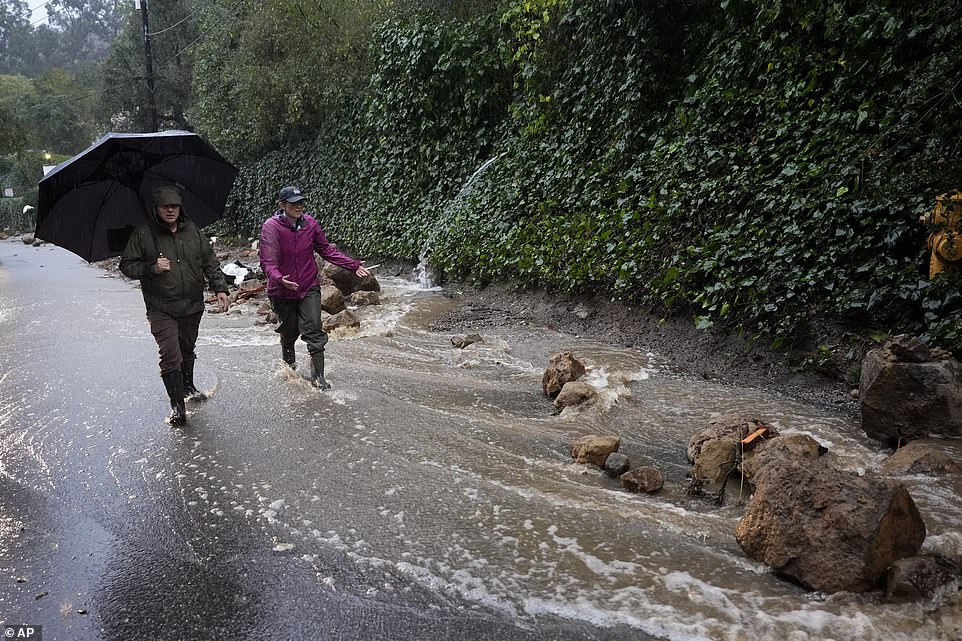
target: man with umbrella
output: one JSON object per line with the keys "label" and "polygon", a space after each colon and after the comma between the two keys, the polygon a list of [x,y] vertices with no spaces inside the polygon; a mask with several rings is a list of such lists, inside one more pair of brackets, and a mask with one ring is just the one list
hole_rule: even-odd
{"label": "man with umbrella", "polygon": [[182,207],[182,194],[176,186],[157,187],[152,192],[148,222],[134,230],[122,255],[120,269],[126,276],[140,281],[150,327],[159,349],[161,375],[171,404],[170,425],[186,425],[185,396],[203,398],[194,384],[195,345],[204,308],[204,279],[216,294],[220,311],[226,311],[229,306],[226,283],[209,240],[187,216]]}

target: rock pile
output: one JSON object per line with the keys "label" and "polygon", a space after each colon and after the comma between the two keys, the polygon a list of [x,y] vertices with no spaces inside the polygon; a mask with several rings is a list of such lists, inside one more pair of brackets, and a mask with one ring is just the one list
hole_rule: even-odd
{"label": "rock pile", "polygon": [[[924,521],[905,484],[888,476],[894,474],[960,474],[962,466],[931,441],[916,440],[898,450],[878,470],[858,474],[844,470],[832,453],[808,433],[781,433],[769,422],[753,412],[737,411],[717,416],[692,433],[685,452],[691,465],[689,492],[709,495],[722,503],[730,487],[737,487],[746,507],[736,529],[736,541],[747,556],[771,567],[774,572],[812,590],[828,593],[877,591],[890,600],[923,599],[959,590],[959,561],[919,553],[927,533]],[[952,433],[959,364],[946,354],[925,348],[920,342],[900,337],[870,356],[863,371],[868,373],[862,387],[863,423],[878,427],[865,430],[904,442],[908,436]],[[655,493],[664,487],[664,476],[656,467],[632,467],[628,456],[620,451],[621,437],[609,433],[573,436],[567,446],[571,457],[580,464],[597,466],[631,492]],[[590,403],[598,391],[580,379],[586,368],[570,351],[552,355],[542,378],[543,392],[558,408]],[[929,414],[934,412],[948,412],[948,424]],[[913,417],[911,425],[896,416],[903,411]],[[924,390],[913,386],[925,380]]]}

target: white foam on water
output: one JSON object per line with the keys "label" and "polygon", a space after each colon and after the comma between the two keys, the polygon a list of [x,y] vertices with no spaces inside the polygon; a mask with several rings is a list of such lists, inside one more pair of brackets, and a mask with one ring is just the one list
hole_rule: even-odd
{"label": "white foam on water", "polygon": [[275,346],[279,344],[277,334],[271,329],[262,326],[250,328],[234,328],[202,329],[198,337],[197,346],[215,346],[225,348],[259,346]]}
{"label": "white foam on water", "polygon": [[578,599],[573,602],[567,602],[555,599],[531,597],[523,600],[523,611],[530,616],[550,615],[572,620],[586,622],[601,628],[610,628],[620,624],[642,631],[653,636],[670,639],[674,641],[720,641],[714,636],[708,636],[706,631],[694,621],[686,620],[670,608],[662,606],[658,615],[647,617],[638,614],[646,610],[630,606],[614,609],[600,607],[586,599]]}
{"label": "white foam on water", "polygon": [[618,560],[608,563],[597,557],[586,552],[578,543],[577,539],[573,537],[557,537],[558,525],[553,525],[548,528],[548,533],[558,546],[558,552],[571,554],[583,562],[586,567],[599,576],[608,578],[617,575],[631,575],[639,568],[638,564]]}
{"label": "white foam on water", "polygon": [[[465,570],[453,570],[447,578],[422,566],[402,561],[394,564],[395,568],[403,574],[413,579],[419,584],[442,594],[452,594],[495,610],[504,612],[513,617],[517,617],[520,613],[514,605],[489,591],[485,583]],[[449,569],[442,566],[442,571]]]}
{"label": "white foam on water", "polygon": [[956,531],[951,531],[936,535],[930,535],[926,537],[922,547],[922,552],[939,554],[949,558],[957,559],[962,558],[962,532]]}
{"label": "white foam on water", "polygon": [[22,306],[8,306],[4,305],[6,306],[0,307],[0,323],[2,323],[12,319],[16,317],[19,312],[23,309]]}
{"label": "white foam on water", "polygon": [[[367,311],[362,318],[360,328],[353,335],[344,337],[343,340],[352,340],[374,336],[382,336],[387,335],[395,331],[399,323],[411,310],[413,306],[409,301],[390,305],[372,306],[365,307]],[[378,313],[370,313],[376,309]]]}

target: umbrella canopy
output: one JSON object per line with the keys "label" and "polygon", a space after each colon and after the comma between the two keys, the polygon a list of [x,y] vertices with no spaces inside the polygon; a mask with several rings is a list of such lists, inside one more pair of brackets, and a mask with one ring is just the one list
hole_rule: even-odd
{"label": "umbrella canopy", "polygon": [[194,133],[173,130],[155,133],[135,134],[108,133],[83,152],[55,167],[40,181],[35,236],[64,248],[91,262],[121,254],[134,227],[145,222],[152,191],[159,186],[176,184],[183,193],[183,212],[201,228],[223,217],[225,204],[238,170],[221,156],[214,147]]}

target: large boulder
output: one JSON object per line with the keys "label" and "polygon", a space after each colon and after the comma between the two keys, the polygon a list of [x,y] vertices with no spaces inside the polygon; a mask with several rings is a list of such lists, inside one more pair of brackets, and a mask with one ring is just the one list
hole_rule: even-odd
{"label": "large boulder", "polygon": [[806,434],[795,433],[782,435],[776,438],[764,440],[756,448],[744,453],[741,463],[741,473],[747,481],[752,482],[759,474],[761,469],[769,465],[784,466],[797,461],[815,461],[828,450],[812,437]]}
{"label": "large boulder", "polygon": [[373,274],[363,278],[358,277],[354,273],[325,261],[322,261],[321,273],[330,279],[334,284],[345,296],[349,296],[357,291],[369,291],[380,292],[381,288],[379,283]]}
{"label": "large boulder", "polygon": [[962,438],[962,364],[941,350],[930,350],[917,339],[906,336],[898,336],[868,353],[862,364],[859,393],[862,430],[871,438],[892,445],[933,435]]}
{"label": "large boulder", "polygon": [[354,291],[350,296],[350,303],[356,306],[362,306],[379,305],[381,304],[379,292],[373,291],[362,291]]}
{"label": "large boulder", "polygon": [[695,463],[702,448],[708,441],[726,441],[737,447],[748,435],[762,428],[767,428],[769,436],[777,436],[777,432],[770,426],[766,424],[756,415],[744,412],[731,412],[719,416],[709,421],[704,428],[694,433],[690,438],[687,450],[687,457],[690,462]]}
{"label": "large boulder", "polygon": [[554,355],[550,358],[548,367],[543,374],[542,383],[544,394],[552,400],[558,395],[565,384],[576,380],[586,373],[584,365],[573,356],[571,352],[565,351]]}
{"label": "large boulder", "polygon": [[705,442],[701,447],[695,459],[692,471],[692,479],[701,485],[714,489],[721,486],[738,467],[738,442],[727,439],[717,439]]}
{"label": "large boulder", "polygon": [[571,439],[569,447],[570,455],[579,463],[589,463],[597,466],[603,467],[609,455],[620,448],[620,437],[604,435],[587,435]]}
{"label": "large boulder", "polygon": [[345,298],[343,294],[337,287],[330,285],[324,285],[320,286],[321,305],[322,310],[332,315],[340,313],[346,309]]}
{"label": "large boulder", "polygon": [[896,560],[917,554],[926,536],[925,525],[905,486],[895,481],[860,477],[854,474],[838,471],[820,461],[805,460],[782,465],[767,465],[760,470],[756,480],[756,490],[736,531],[737,542],[750,558],[766,563],[778,573],[791,578],[810,589],[831,593],[842,591],[866,591],[873,588]]}
{"label": "large boulder", "polygon": [[361,325],[359,320],[350,310],[345,310],[334,315],[326,317],[322,322],[322,327],[324,331],[329,333],[342,328],[357,328]]}

